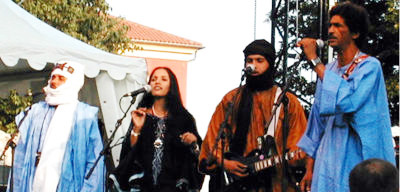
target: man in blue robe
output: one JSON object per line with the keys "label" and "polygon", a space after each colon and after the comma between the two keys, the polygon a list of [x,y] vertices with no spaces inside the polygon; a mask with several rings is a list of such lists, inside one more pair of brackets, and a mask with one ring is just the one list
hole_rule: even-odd
{"label": "man in blue robe", "polygon": [[[44,89],[46,96],[46,100],[33,105],[31,109],[18,115],[16,118],[17,125],[21,124],[19,128],[20,139],[15,150],[15,155],[13,171],[13,178],[9,178],[8,191],[22,191],[26,192],[35,191],[46,192],[63,191],[104,191],[104,162],[101,158],[89,179],[84,178],[93,165],[103,147],[102,140],[98,126],[97,116],[98,108],[78,101],[78,93],[84,83],[84,70],[82,65],[70,61],[57,63],[51,74],[48,84]],[[11,190],[11,181],[13,187]]]}
{"label": "man in blue robe", "polygon": [[380,62],[375,58],[359,51],[367,36],[369,22],[366,10],[362,7],[349,2],[345,2],[334,7],[330,10],[329,45],[337,52],[337,59],[325,66],[318,57],[316,53],[316,40],[311,38],[304,38],[296,45],[302,47],[304,52],[318,76],[317,86],[314,103],[309,116],[307,130],[297,145],[314,159],[314,166],[313,173],[306,175],[301,183],[302,190],[320,192],[329,191],[336,192],[349,191],[349,174],[354,166],[365,159],[378,158],[386,160],[394,164],[394,152],[391,135],[389,110],[385,85]]}

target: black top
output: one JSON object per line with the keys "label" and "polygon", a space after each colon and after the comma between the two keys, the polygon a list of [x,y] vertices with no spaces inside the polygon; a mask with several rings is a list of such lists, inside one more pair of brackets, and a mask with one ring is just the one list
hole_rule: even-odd
{"label": "black top", "polygon": [[177,191],[175,186],[185,178],[189,183],[189,189],[200,189],[204,176],[197,172],[198,157],[193,151],[191,146],[186,145],[181,142],[180,135],[186,132],[192,132],[197,138],[197,144],[201,147],[201,139],[196,128],[194,119],[188,112],[177,117],[168,117],[165,121],[166,128],[163,141],[164,146],[161,166],[161,171],[158,177],[157,185],[154,185],[152,173],[152,165],[155,149],[154,143],[157,138],[156,135],[157,123],[160,119],[154,115],[147,114],[145,123],[135,146],[130,147],[130,134],[132,127],[128,130],[127,135],[124,141],[121,152],[120,163],[114,173],[117,177],[122,189],[126,190],[129,189],[128,179],[133,175],[144,171],[144,176],[140,182],[141,191]]}

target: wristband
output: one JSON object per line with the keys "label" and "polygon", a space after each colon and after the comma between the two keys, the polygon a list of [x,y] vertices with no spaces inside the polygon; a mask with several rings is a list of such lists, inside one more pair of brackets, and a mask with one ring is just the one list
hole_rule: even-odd
{"label": "wristband", "polygon": [[322,63],[319,57],[316,58],[309,61],[311,61],[310,67],[311,66],[312,69],[314,69],[317,64]]}

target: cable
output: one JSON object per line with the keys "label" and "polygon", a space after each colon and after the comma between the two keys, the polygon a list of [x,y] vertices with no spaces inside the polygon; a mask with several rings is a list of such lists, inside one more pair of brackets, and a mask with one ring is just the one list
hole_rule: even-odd
{"label": "cable", "polygon": [[298,32],[299,34],[298,29],[298,23],[299,11],[298,4],[298,0],[296,0],[296,43],[298,40]]}
{"label": "cable", "polygon": [[119,107],[122,113],[123,112],[125,111],[123,110],[121,104],[122,98],[123,98],[125,97],[120,97],[119,103]]}
{"label": "cable", "polygon": [[254,0],[254,30],[253,28],[254,32],[254,41],[256,38],[256,26],[257,12],[257,0]]}

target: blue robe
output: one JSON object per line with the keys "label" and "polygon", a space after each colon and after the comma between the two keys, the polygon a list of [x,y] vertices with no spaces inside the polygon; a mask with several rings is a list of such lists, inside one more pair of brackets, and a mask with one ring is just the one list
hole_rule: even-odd
{"label": "blue robe", "polygon": [[383,159],[395,164],[394,152],[390,126],[390,120],[386,90],[380,62],[375,57],[369,57],[357,65],[347,81],[341,77],[341,76],[350,65],[338,68],[338,62],[334,61],[326,66],[323,81],[318,80],[314,103],[310,113],[306,132],[301,139],[298,144],[307,154],[315,159],[311,191],[320,192],[329,191],[336,192],[349,191],[349,185],[348,181],[350,172],[354,166],[363,160],[371,158],[378,158]]}
{"label": "blue robe", "polygon": [[[69,192],[98,191],[104,191],[104,173],[105,173],[103,156],[100,160],[88,181],[85,177],[103,148],[102,140],[98,126],[97,116],[98,108],[90,106],[79,101],[75,112],[73,126],[70,137],[67,143],[65,152],[62,163],[60,179],[58,184],[57,191]],[[14,191],[28,192],[32,190],[33,179],[35,174],[35,155],[37,151],[39,143],[43,144],[47,129],[53,116],[56,108],[51,106],[44,102],[34,104],[19,128],[20,138],[15,150],[14,169]],[[25,114],[21,113],[16,118],[17,126]]]}

